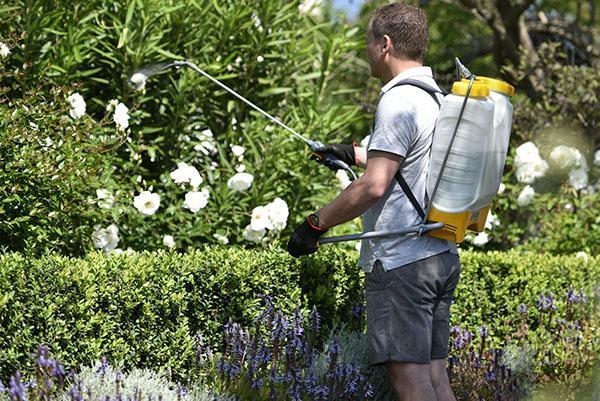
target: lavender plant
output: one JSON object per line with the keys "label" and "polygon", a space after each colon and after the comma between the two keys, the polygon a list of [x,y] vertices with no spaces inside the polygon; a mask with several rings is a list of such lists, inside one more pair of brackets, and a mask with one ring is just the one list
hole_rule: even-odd
{"label": "lavender plant", "polygon": [[82,367],[78,374],[73,369],[67,375],[63,365],[57,360],[51,357],[47,346],[41,344],[35,357],[35,373],[33,378],[26,380],[19,371],[10,377],[9,384],[5,387],[0,381],[0,401],[120,401],[124,400],[133,401],[234,401],[230,397],[219,395],[205,389],[203,382],[195,382],[193,387],[188,388],[172,382],[165,372],[157,372],[146,369],[134,369],[126,373],[121,372],[120,368],[111,366],[105,358],[91,366]]}
{"label": "lavender plant", "polygon": [[373,398],[373,388],[367,381],[358,364],[340,361],[341,345],[334,340],[327,343],[323,350],[319,352],[321,331],[320,317],[315,307],[306,321],[298,307],[291,318],[275,308],[270,297],[264,297],[266,308],[255,320],[255,325],[252,332],[231,321],[224,327],[225,349],[216,361],[217,373],[215,379],[217,388],[244,399],[255,400],[288,400],[292,401],[311,400],[364,400]]}

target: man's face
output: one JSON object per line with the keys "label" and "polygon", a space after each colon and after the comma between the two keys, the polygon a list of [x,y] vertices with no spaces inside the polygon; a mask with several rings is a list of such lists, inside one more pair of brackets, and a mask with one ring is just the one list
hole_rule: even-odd
{"label": "man's face", "polygon": [[367,32],[367,56],[371,69],[371,75],[377,78],[381,78],[381,68],[383,61],[383,55],[381,49],[381,44],[376,42],[372,31],[370,23]]}

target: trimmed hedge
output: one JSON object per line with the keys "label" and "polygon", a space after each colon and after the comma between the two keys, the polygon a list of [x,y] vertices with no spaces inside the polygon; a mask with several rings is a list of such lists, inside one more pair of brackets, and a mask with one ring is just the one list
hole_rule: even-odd
{"label": "trimmed hedge", "polygon": [[[276,246],[264,251],[212,246],[181,254],[166,251],[104,256],[99,252],[77,259],[53,255],[37,259],[12,253],[0,255],[0,379],[6,380],[16,369],[29,370],[32,362],[28,355],[36,350],[39,343],[48,343],[53,354],[68,366],[88,364],[104,355],[111,360],[123,360],[126,367],[170,367],[174,372],[184,375],[194,362],[194,335],[199,331],[213,344],[219,344],[222,325],[230,319],[249,325],[262,309],[260,294],[270,294],[285,313],[291,313],[298,303],[306,313],[314,304],[323,315],[325,325],[338,320],[349,321],[351,307],[362,302],[361,274],[356,264],[357,253],[324,246],[316,255],[297,261]],[[453,323],[473,330],[483,323],[488,327],[495,343],[499,343],[518,328],[509,323],[518,319],[518,306],[523,302],[534,315],[539,294],[553,292],[557,297],[557,308],[564,308],[564,293],[572,283],[575,288],[583,287],[589,297],[600,276],[600,258],[588,259],[563,256],[558,257],[513,252],[461,253],[463,270],[453,310]]]}

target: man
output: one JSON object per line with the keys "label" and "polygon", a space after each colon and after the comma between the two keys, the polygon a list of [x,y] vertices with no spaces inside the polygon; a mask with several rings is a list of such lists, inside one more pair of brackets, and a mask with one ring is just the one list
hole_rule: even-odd
{"label": "man", "polygon": [[[335,200],[307,218],[293,233],[288,243],[288,251],[296,257],[318,251],[318,238],[330,228],[363,215],[364,231],[377,231],[417,225],[421,220],[417,211],[395,179],[395,175],[399,169],[417,201],[423,206],[427,203],[426,182],[433,131],[440,109],[434,95],[414,85],[397,85],[401,80],[412,79],[438,90],[430,68],[423,65],[428,39],[427,18],[421,10],[406,4],[398,3],[384,6],[375,11],[369,24],[367,36],[367,52],[372,74],[383,82],[372,133],[366,149],[351,145],[327,145],[319,150],[322,154],[329,153],[350,164],[366,167],[364,174],[344,190]],[[445,365],[448,354],[449,324],[449,309],[460,272],[460,266],[455,244],[425,235],[408,237],[385,237],[363,241],[359,263],[365,272],[367,312],[367,330],[370,357],[372,364],[385,364],[393,387],[400,400],[456,401],[450,386]]]}

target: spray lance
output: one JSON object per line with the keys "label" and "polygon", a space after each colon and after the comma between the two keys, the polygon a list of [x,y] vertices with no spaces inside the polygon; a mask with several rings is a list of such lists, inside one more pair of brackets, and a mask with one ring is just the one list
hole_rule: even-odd
{"label": "spray lance", "polygon": [[144,88],[147,78],[170,68],[188,67],[204,76],[230,93],[234,96],[250,106],[276,124],[283,128],[297,138],[304,142],[310,148],[314,155],[326,166],[335,169],[342,169],[350,172],[352,176],[356,179],[356,175],[352,169],[344,162],[338,159],[334,156],[328,153],[322,154],[317,153],[318,149],[325,145],[321,142],[308,139],[303,136],[290,127],[285,124],[278,118],[273,116],[262,109],[198,67],[197,65],[189,61],[184,60],[182,61],[174,61],[151,64],[143,67],[135,72],[129,79],[130,83],[139,90]]}

